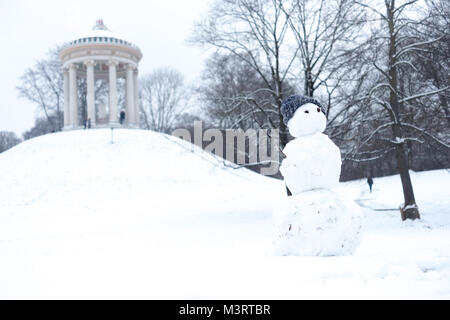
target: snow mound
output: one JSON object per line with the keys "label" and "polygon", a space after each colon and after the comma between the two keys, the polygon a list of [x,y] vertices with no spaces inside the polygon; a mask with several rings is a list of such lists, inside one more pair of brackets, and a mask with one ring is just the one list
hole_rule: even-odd
{"label": "snow mound", "polygon": [[[363,235],[360,245],[353,255],[328,257],[306,256],[273,256],[268,250],[273,240],[271,207],[279,207],[286,197],[284,183],[243,169],[235,169],[228,163],[176,138],[148,131],[119,129],[114,131],[114,145],[109,128],[51,134],[26,141],[0,155],[0,299],[314,299],[450,299],[450,173],[447,169],[411,174],[422,219],[406,223],[401,221],[398,206],[402,199],[400,176],[374,178],[374,192],[370,193],[365,179],[342,183],[333,191],[363,204]],[[373,211],[381,208],[397,208],[393,211]]]}
{"label": "snow mound", "polygon": [[20,207],[23,209],[32,205],[35,211],[40,211],[109,214],[126,212],[131,214],[146,213],[150,210],[155,215],[178,209],[181,214],[193,213],[232,201],[240,196],[254,192],[264,192],[254,186],[259,184],[264,190],[264,184],[258,183],[267,178],[245,169],[235,169],[233,165],[193,145],[175,137],[145,130],[115,129],[112,136],[110,129],[93,129],[61,132],[38,137],[24,142],[0,155],[0,166],[2,170],[2,177],[0,185],[0,207],[9,210]]}
{"label": "snow mound", "polygon": [[286,197],[284,203],[273,213],[273,219],[275,231],[274,250],[275,255],[333,256],[346,255],[351,255],[359,245],[361,236],[361,224],[362,216],[360,208],[352,201],[334,192],[323,189],[318,189]]}

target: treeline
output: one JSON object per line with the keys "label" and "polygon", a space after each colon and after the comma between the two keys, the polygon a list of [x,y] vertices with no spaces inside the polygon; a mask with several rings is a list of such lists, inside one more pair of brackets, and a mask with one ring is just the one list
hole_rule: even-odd
{"label": "treeline", "polygon": [[416,170],[440,168],[449,165],[449,135],[450,111],[448,106],[450,49],[450,5],[448,1],[382,1],[323,0],[319,1],[298,0],[286,1],[269,0],[265,1],[230,0],[213,2],[207,15],[197,23],[190,42],[215,49],[208,60],[202,74],[202,82],[196,89],[207,120],[218,128],[280,128],[282,146],[291,139],[281,119],[280,108],[283,99],[294,92],[315,97],[327,106],[328,127],[326,132],[340,147],[343,153],[343,180],[358,178],[371,174],[384,175],[398,172],[397,155],[403,154],[408,166]]}
{"label": "treeline", "polygon": [[443,0],[414,1],[379,0],[371,1],[343,0],[218,0],[212,2],[208,13],[196,25],[190,43],[214,49],[203,73],[203,81],[197,90],[209,121],[222,128],[279,128],[282,148],[291,138],[281,119],[280,107],[283,100],[293,92],[317,98],[327,107],[328,126],[326,132],[341,149],[343,161],[342,180],[353,179],[373,175],[400,174],[404,196],[402,218],[420,218],[409,173],[410,168],[418,170],[448,167],[450,163],[450,116],[448,103],[450,82],[450,2]]}

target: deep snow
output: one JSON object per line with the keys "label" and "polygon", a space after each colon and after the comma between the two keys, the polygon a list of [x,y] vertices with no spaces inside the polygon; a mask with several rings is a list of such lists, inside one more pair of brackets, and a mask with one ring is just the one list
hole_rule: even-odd
{"label": "deep snow", "polygon": [[450,173],[446,170],[411,173],[422,220],[402,222],[398,211],[374,211],[366,208],[381,209],[397,208],[402,201],[401,186],[398,176],[374,179],[374,192],[370,194],[365,180],[342,183],[333,191],[352,197],[364,208],[362,242],[353,256],[335,257],[276,257],[270,255],[272,233],[271,224],[272,207],[279,202],[285,191],[282,182],[261,176],[245,169],[238,169],[176,138],[141,130],[115,130],[113,145],[109,129],[63,132],[29,140],[0,155],[0,298],[236,298],[270,299],[325,298],[450,298]]}

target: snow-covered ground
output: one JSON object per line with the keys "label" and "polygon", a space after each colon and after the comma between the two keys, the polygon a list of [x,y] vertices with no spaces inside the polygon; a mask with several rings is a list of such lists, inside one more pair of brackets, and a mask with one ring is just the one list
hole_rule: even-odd
{"label": "snow-covered ground", "polygon": [[117,298],[228,299],[376,298],[450,298],[450,173],[446,170],[411,173],[422,220],[401,222],[399,211],[375,211],[370,209],[396,209],[402,200],[399,176],[374,179],[374,192],[370,194],[365,180],[341,183],[335,191],[351,196],[364,208],[364,232],[361,244],[353,256],[333,257],[279,257],[271,255],[271,212],[284,195],[283,183],[243,169],[235,169],[222,161],[178,139],[148,131],[132,130],[115,130],[113,145],[109,129],[57,133],[29,140],[0,155],[0,298]]}

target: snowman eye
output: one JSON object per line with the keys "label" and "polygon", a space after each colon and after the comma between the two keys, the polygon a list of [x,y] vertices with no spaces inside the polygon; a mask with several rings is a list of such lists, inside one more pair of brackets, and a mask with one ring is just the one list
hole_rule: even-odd
{"label": "snowman eye", "polygon": [[318,106],[317,111],[318,112],[320,112],[320,108]]}
{"label": "snowman eye", "polygon": [[309,111],[307,110],[303,111],[306,113],[309,113]]}

